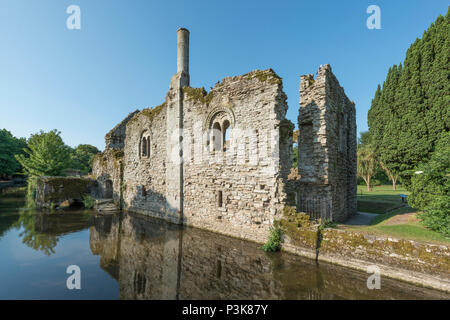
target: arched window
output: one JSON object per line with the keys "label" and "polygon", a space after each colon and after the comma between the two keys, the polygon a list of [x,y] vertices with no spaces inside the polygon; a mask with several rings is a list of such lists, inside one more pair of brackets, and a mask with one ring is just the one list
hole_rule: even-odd
{"label": "arched window", "polygon": [[151,140],[149,134],[150,134],[146,129],[142,134],[140,139],[139,148],[139,157],[142,158],[149,158],[151,154]]}
{"label": "arched window", "polygon": [[230,145],[230,122],[227,120],[226,119],[223,123],[222,129],[223,131],[223,151],[225,151],[229,149]]}
{"label": "arched window", "polygon": [[234,127],[234,115],[230,109],[224,108],[219,108],[219,109],[210,113],[207,118],[208,127],[204,127],[205,129],[208,128],[208,139],[206,139],[206,144],[207,148],[211,151],[225,151],[230,149],[230,143],[232,134],[230,129]]}
{"label": "arched window", "polygon": [[142,157],[146,157],[147,155],[147,141],[146,137],[143,137],[141,145],[142,147],[142,151],[141,155]]}
{"label": "arched window", "polygon": [[222,133],[220,124],[217,122],[215,122],[212,129],[212,141],[213,151],[217,151],[221,150],[222,146]]}

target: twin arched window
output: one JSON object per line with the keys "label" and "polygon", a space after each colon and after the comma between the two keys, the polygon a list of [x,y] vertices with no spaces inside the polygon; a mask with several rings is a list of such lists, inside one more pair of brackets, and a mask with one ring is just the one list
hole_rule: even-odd
{"label": "twin arched window", "polygon": [[150,136],[144,132],[144,133],[141,139],[140,146],[140,157],[143,158],[149,158],[151,153],[151,147],[150,140]]}
{"label": "twin arched window", "polygon": [[213,124],[211,129],[212,131],[210,138],[211,139],[210,144],[212,147],[212,151],[221,151],[219,150],[226,151],[230,146],[230,122],[226,114],[218,114],[213,120]]}

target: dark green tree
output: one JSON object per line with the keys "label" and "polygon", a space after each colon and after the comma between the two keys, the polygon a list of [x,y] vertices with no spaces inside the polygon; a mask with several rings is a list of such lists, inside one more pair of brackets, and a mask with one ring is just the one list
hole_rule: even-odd
{"label": "dark green tree", "polygon": [[71,168],[78,170],[86,174],[91,170],[93,159],[96,154],[100,152],[96,147],[88,144],[80,144],[75,148],[71,154]]}
{"label": "dark green tree", "polygon": [[30,176],[34,177],[43,175],[54,176],[62,175],[64,170],[70,166],[70,158],[71,148],[65,145],[60,135],[60,132],[55,129],[47,133],[41,130],[39,133],[31,135],[31,136],[28,140],[28,147],[24,149],[25,154],[16,155],[16,158],[23,167],[24,171]]}
{"label": "dark green tree", "polygon": [[293,145],[292,152],[292,168],[298,168],[298,147],[296,144],[294,147]]}
{"label": "dark green tree", "polygon": [[407,186],[417,165],[427,161],[431,156],[441,133],[449,131],[450,113],[450,80],[450,35],[449,28],[450,8],[445,17],[440,16],[423,35],[422,39],[417,39],[407,51],[404,63],[390,68],[382,87],[378,86],[368,114],[369,131],[371,135],[376,158],[383,163],[385,170],[393,176],[399,175]]}
{"label": "dark green tree", "polygon": [[2,129],[0,132],[0,178],[10,176],[22,170],[20,163],[16,160],[15,155],[21,154],[25,151],[22,150],[27,146],[26,141],[23,137],[19,139],[14,137],[8,130]]}
{"label": "dark green tree", "polygon": [[420,217],[425,225],[434,230],[442,233],[447,236],[450,236],[450,132],[444,132],[436,145],[436,150],[429,161],[418,166],[417,170],[411,180],[411,195],[407,198],[410,205],[423,211]]}

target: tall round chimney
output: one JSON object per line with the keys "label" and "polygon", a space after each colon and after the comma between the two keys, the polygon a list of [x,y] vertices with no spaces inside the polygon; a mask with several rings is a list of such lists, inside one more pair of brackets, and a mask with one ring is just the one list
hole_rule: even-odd
{"label": "tall round chimney", "polygon": [[187,29],[183,28],[179,28],[177,31],[177,73],[184,72],[189,75],[189,32]]}

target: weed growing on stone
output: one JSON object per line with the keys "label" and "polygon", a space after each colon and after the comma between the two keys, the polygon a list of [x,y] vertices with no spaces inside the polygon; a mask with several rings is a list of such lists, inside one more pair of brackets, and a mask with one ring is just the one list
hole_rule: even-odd
{"label": "weed growing on stone", "polygon": [[282,236],[283,230],[279,227],[271,227],[270,229],[270,233],[268,241],[262,246],[262,249],[267,252],[273,252],[280,251],[281,249]]}
{"label": "weed growing on stone", "polygon": [[84,195],[82,200],[85,208],[89,209],[93,208],[95,201],[95,200],[92,196],[88,195],[85,196]]}

